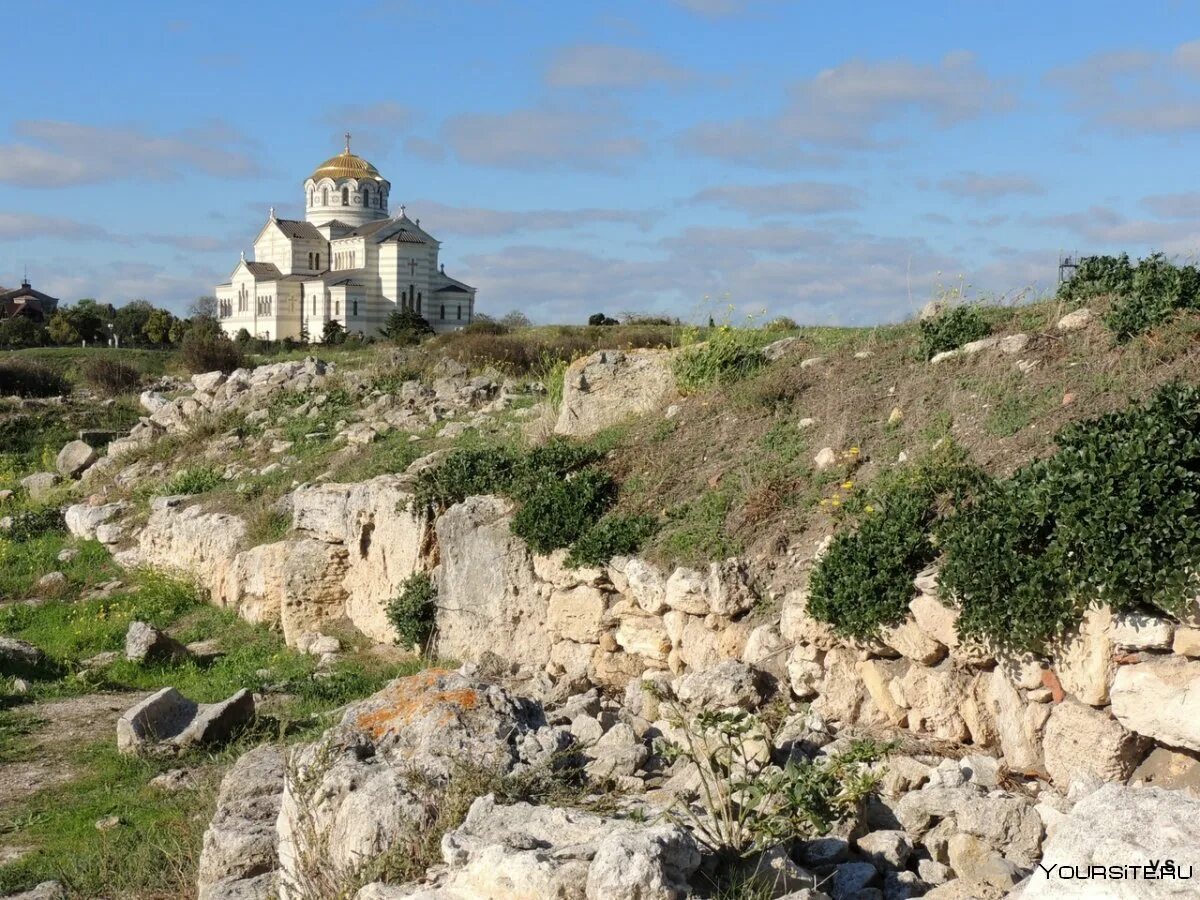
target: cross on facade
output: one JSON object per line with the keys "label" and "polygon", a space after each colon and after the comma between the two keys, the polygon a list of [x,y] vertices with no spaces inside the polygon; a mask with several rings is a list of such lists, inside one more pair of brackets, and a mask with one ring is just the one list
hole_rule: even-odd
{"label": "cross on facade", "polygon": [[415,275],[415,271],[417,264],[416,259],[412,259],[409,261],[410,271],[410,275]]}

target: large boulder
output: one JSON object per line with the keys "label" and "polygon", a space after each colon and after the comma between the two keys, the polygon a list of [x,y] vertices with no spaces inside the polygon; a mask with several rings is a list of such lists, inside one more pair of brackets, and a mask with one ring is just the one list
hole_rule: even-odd
{"label": "large boulder", "polygon": [[1068,699],[1054,706],[1044,730],[1044,749],[1045,767],[1052,780],[1061,790],[1066,791],[1074,781],[1126,781],[1137,766],[1146,748],[1146,741],[1127,730],[1107,713]]}
{"label": "large boulder", "polygon": [[69,478],[78,478],[99,458],[97,452],[88,444],[81,440],[74,440],[62,447],[56,458],[56,469],[63,476]]}
{"label": "large boulder", "polygon": [[328,874],[356,872],[397,841],[424,827],[451,779],[474,771],[502,774],[547,756],[547,749],[558,750],[556,730],[547,743],[537,740],[546,723],[539,705],[514,697],[500,687],[475,681],[458,672],[428,670],[420,674],[395,680],[374,696],[346,707],[340,723],[295,756],[290,766],[279,818],[280,897],[286,900],[312,895],[313,884]]}
{"label": "large boulder", "polygon": [[239,758],[222,780],[214,816],[205,832],[197,877],[198,900],[266,900],[273,895],[277,857],[277,839],[276,826],[285,779],[284,751],[277,746],[265,745],[256,748]]}
{"label": "large boulder", "polygon": [[101,505],[77,504],[67,507],[64,516],[65,524],[71,534],[85,540],[96,539],[97,529],[123,513],[129,506],[122,501]]}
{"label": "large boulder", "polygon": [[398,594],[405,580],[421,568],[432,537],[430,523],[424,511],[415,506],[408,483],[401,476],[385,475],[360,483],[315,485],[299,488],[292,494],[293,528],[319,541],[343,545],[345,568],[343,583],[346,594],[345,613],[356,626],[375,641],[391,643],[397,636],[386,615],[387,606]]}
{"label": "large boulder", "polygon": [[60,479],[56,473],[48,472],[38,472],[21,478],[20,484],[30,499],[37,502],[49,499]]}
{"label": "large boulder", "polygon": [[1193,751],[1200,751],[1200,662],[1172,656],[1154,658],[1139,664],[1120,667],[1112,686],[1112,712],[1119,722],[1126,728],[1168,745]]}
{"label": "large boulder", "polygon": [[565,373],[562,403],[555,429],[556,434],[587,437],[630,417],[659,409],[677,393],[672,366],[673,352],[661,350],[602,350],[572,363]]}
{"label": "large boulder", "polygon": [[211,704],[200,704],[185,697],[172,687],[166,687],[126,711],[117,721],[117,745],[119,752],[129,755],[140,753],[172,753],[197,746],[218,744],[229,739],[253,718],[256,707],[252,696],[247,690],[240,690],[226,700]]}
{"label": "large boulder", "polygon": [[549,617],[547,592],[536,576],[529,548],[511,530],[513,503],[495,496],[476,496],[450,507],[437,521],[436,530],[441,559],[438,581],[437,638],[440,655],[462,661],[478,661],[487,651],[506,661],[531,666],[543,666],[549,661],[553,642],[547,624]]}
{"label": "large boulder", "polygon": [[[1045,843],[1041,862],[1034,868],[1021,896],[1022,900],[1101,897],[1125,900],[1196,896],[1196,875],[1187,880],[1175,878],[1145,878],[1145,869],[1153,864],[1155,872],[1168,860],[1176,866],[1195,867],[1196,846],[1200,846],[1200,799],[1189,793],[1156,788],[1132,788],[1109,783],[1079,801],[1067,816],[1060,820]],[[1094,867],[1107,874],[1117,867],[1127,875],[1121,880],[1084,877]],[[1127,876],[1136,866],[1138,878]]]}
{"label": "large boulder", "polygon": [[183,506],[180,498],[164,497],[153,500],[151,513],[146,526],[139,532],[136,552],[122,558],[128,562],[194,578],[207,588],[218,584],[234,558],[246,542],[247,525],[240,517],[218,512],[208,513],[200,506]]}
{"label": "large boulder", "polygon": [[172,662],[186,659],[190,654],[185,646],[159,629],[145,622],[135,621],[130,624],[126,634],[124,655],[127,660],[138,663],[157,662]]}

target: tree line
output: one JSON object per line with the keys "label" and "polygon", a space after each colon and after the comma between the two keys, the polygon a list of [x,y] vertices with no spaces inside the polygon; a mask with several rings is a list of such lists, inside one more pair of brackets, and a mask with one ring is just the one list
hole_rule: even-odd
{"label": "tree line", "polygon": [[215,320],[217,302],[213,296],[198,297],[190,306],[186,316],[180,317],[143,299],[133,300],[119,307],[87,298],[59,308],[44,324],[23,316],[17,316],[0,321],[0,346],[10,349],[51,346],[104,345],[115,339],[120,346],[146,348],[167,348],[181,345],[188,331],[202,320]]}

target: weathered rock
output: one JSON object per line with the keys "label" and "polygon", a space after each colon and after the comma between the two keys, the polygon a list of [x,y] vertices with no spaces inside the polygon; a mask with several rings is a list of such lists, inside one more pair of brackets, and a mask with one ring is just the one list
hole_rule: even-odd
{"label": "weathered rock", "polygon": [[780,618],[780,631],[784,639],[794,644],[811,644],[827,650],[840,643],[831,626],[812,617],[807,613],[808,595],[806,591],[794,590],[789,592],[784,596]]}
{"label": "weathered rock", "polygon": [[907,658],[924,666],[934,666],[946,656],[947,647],[934,638],[914,620],[907,620],[899,625],[883,628],[881,635],[883,642]]}
{"label": "weathered rock", "polygon": [[1078,633],[1070,639],[1060,653],[1057,674],[1064,690],[1082,702],[1094,706],[1101,706],[1108,703],[1110,685],[1116,669],[1113,659],[1113,644],[1110,634],[1113,616],[1109,607],[1088,609],[1085,614]]}
{"label": "weathered rock", "polygon": [[43,663],[45,659],[43,652],[36,646],[23,640],[0,635],[0,671],[24,669],[37,666]]}
{"label": "weathered rock", "polygon": [[818,695],[812,706],[813,710],[831,722],[843,724],[852,724],[858,721],[860,712],[866,699],[866,692],[856,665],[856,655],[846,648],[835,648],[827,653],[825,660],[825,677],[818,691]]}
{"label": "weathered rock", "polygon": [[192,578],[209,588],[218,585],[246,539],[247,528],[243,519],[223,513],[206,513],[201,506],[181,507],[178,498],[165,497],[154,500],[149,520],[138,536],[136,552],[127,558],[129,562]]}
{"label": "weathered rock", "polygon": [[912,730],[931,734],[939,739],[961,741],[970,735],[960,709],[970,696],[973,681],[968,675],[954,668],[948,660],[935,668],[911,665],[897,685],[903,705],[908,711],[908,726]]}
{"label": "weathered rock", "polygon": [[293,529],[320,541],[342,545],[345,551],[345,570],[341,577],[345,595],[345,613],[355,626],[376,641],[389,643],[395,639],[395,632],[387,617],[387,606],[397,595],[407,579],[423,567],[423,559],[431,540],[431,526],[424,512],[412,502],[411,489],[403,476],[385,475],[361,483],[316,485],[297,489],[292,495]]}
{"label": "weathered rock", "polygon": [[1166,649],[1171,647],[1174,630],[1173,623],[1161,617],[1137,613],[1122,613],[1114,616],[1110,636],[1111,640],[1116,646],[1131,650]]}
{"label": "weathered rock", "polygon": [[39,883],[32,889],[7,896],[9,900],[68,900],[68,894],[64,885],[58,881],[45,881]]}
{"label": "weathered rock", "polygon": [[563,396],[555,429],[555,434],[586,437],[631,417],[660,409],[677,393],[672,364],[673,352],[659,350],[602,350],[571,363],[564,376]]}
{"label": "weathered rock", "polygon": [[549,605],[534,572],[529,551],[523,541],[511,533],[512,502],[497,497],[472,497],[446,511],[435,523],[442,560],[438,577],[438,650],[443,656],[464,661],[477,661],[486,650],[505,660],[531,666],[544,666],[549,660],[553,641],[546,627]]}
{"label": "weathered rock", "polygon": [[1192,627],[1176,627],[1172,646],[1172,650],[1174,654],[1195,658],[1200,657],[1200,628]]}
{"label": "weathered rock", "polygon": [[787,679],[794,695],[801,700],[806,700],[817,696],[819,687],[824,676],[824,668],[820,660],[824,653],[811,645],[798,645],[793,648],[787,660]]}
{"label": "weathered rock", "polygon": [[68,443],[60,450],[56,458],[56,469],[63,476],[69,478],[77,478],[92,465],[97,461],[98,455],[90,445],[80,440],[76,440]]}
{"label": "weathered rock", "polygon": [[709,670],[690,673],[679,679],[676,685],[676,693],[680,701],[689,706],[702,709],[715,709],[733,707],[755,709],[763,702],[764,694],[761,676],[755,670],[740,662],[729,660]]}
{"label": "weathered rock", "polygon": [[187,658],[189,654],[185,646],[157,628],[144,622],[133,621],[126,632],[124,653],[127,660],[138,663],[176,661]]}
{"label": "weathered rock", "polygon": [[194,374],[191,379],[193,385],[197,391],[211,393],[218,387],[225,383],[227,377],[224,372],[216,371],[199,374]]}
{"label": "weathered rock", "polygon": [[1042,749],[1040,737],[1017,690],[1003,671],[997,670],[981,676],[982,697],[984,706],[994,722],[1001,750],[1010,769],[1021,772],[1033,772],[1042,765]]}
{"label": "weathered rock", "polygon": [[700,864],[700,854],[694,841],[684,829],[668,825],[642,826],[626,820],[604,818],[582,811],[518,804],[500,807],[491,795],[475,800],[462,826],[444,836],[441,849],[448,871],[436,897],[448,900],[453,897],[556,897],[586,900],[673,900],[688,894],[688,880]]}
{"label": "weathered rock", "polygon": [[907,721],[907,711],[897,704],[890,689],[890,685],[897,676],[903,674],[903,667],[897,671],[895,666],[880,660],[862,660],[856,666],[868,693],[875,704],[893,726],[902,726]]}
{"label": "weathered rock", "polygon": [[971,834],[955,834],[949,839],[948,849],[950,865],[959,878],[986,883],[1002,889],[1012,888],[1024,876],[1021,868],[1004,857],[984,841]]}
{"label": "weathered rock", "polygon": [[1112,688],[1112,713],[1125,728],[1170,746],[1200,752],[1200,662],[1172,656],[1154,658],[1136,665],[1120,666]]}
{"label": "weathered rock", "polygon": [[59,477],[56,473],[42,472],[32,474],[21,479],[20,483],[29,498],[36,502],[48,499],[59,482]]}
{"label": "weathered rock", "polygon": [[65,591],[68,586],[68,581],[67,577],[64,573],[55,571],[48,573],[40,577],[35,584],[35,588],[39,595],[43,597],[55,597]]}
{"label": "weathered rock", "polygon": [[750,880],[763,891],[769,892],[769,896],[777,898],[792,897],[802,891],[810,895],[818,881],[816,876],[796,864],[782,847],[775,847],[760,855],[754,862],[754,867],[750,874]]}
{"label": "weathered rock", "polygon": [[646,761],[650,753],[631,726],[625,723],[617,723],[585,751],[592,761],[585,765],[585,770],[591,777],[599,779],[633,775]]}
{"label": "weathered rock", "polygon": [[881,870],[888,868],[900,869],[905,866],[913,850],[913,842],[906,832],[899,830],[881,830],[868,833],[857,840],[857,847],[860,853]]}
{"label": "weathered rock", "polygon": [[1056,325],[1057,330],[1067,332],[1079,330],[1084,328],[1088,325],[1092,318],[1092,314],[1090,309],[1085,307],[1073,311],[1062,316],[1058,321]]}
{"label": "weathered rock", "polygon": [[252,695],[243,689],[224,701],[212,704],[199,704],[184,697],[170,686],[152,695],[125,712],[117,721],[117,747],[123,754],[173,752],[199,745],[217,744],[228,739],[253,718],[255,707]]}
{"label": "weathered rock", "polygon": [[475,681],[457,672],[431,669],[414,676],[397,679],[375,695],[347,707],[340,722],[296,758],[295,767],[306,776],[286,784],[279,820],[280,896],[295,897],[286,886],[301,883],[310,860],[317,855],[320,865],[338,873],[363,865],[423,821],[430,804],[436,804],[450,777],[467,765],[503,774],[524,761],[523,747],[544,758],[545,750],[538,741],[526,741],[546,724],[540,706],[514,697],[500,687]]}
{"label": "weathered rock", "polygon": [[231,900],[241,898],[266,900],[274,886],[273,874],[277,867],[277,838],[276,827],[285,780],[285,760],[282,748],[267,745],[258,747],[239,758],[222,780],[214,816],[205,832],[197,879],[198,900]]}
{"label": "weathered rock", "polygon": [[107,503],[101,506],[90,506],[81,502],[68,507],[63,517],[69,532],[78,538],[91,541],[96,535],[96,529],[120,515],[128,508],[128,504],[122,503]]}
{"label": "weathered rock", "polygon": [[1068,699],[1054,706],[1046,724],[1043,742],[1046,770],[1056,785],[1064,791],[1075,781],[1093,779],[1125,782],[1133,772],[1145,751],[1146,742],[1126,729],[1106,713]]}
{"label": "weathered rock", "polygon": [[861,895],[863,891],[879,880],[879,874],[873,865],[863,862],[849,862],[839,865],[834,873],[830,892],[834,900],[853,900]]}
{"label": "weathered rock", "polygon": [[1200,843],[1200,799],[1186,792],[1151,788],[1132,788],[1109,783],[1080,800],[1056,828],[1044,845],[1042,862],[1034,870],[1021,896],[1023,900],[1097,897],[1097,886],[1103,886],[1103,896],[1135,900],[1166,897],[1195,897],[1195,881],[1178,879],[1154,880],[1136,879],[1102,882],[1090,879],[1060,877],[1061,868],[1086,870],[1091,866],[1144,867],[1154,860],[1194,866],[1195,849]]}

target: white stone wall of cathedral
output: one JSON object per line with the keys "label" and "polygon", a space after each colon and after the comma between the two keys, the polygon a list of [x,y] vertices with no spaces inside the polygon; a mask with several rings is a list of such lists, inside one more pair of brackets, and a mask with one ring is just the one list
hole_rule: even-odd
{"label": "white stone wall of cathedral", "polygon": [[[385,181],[383,188],[385,200],[381,208],[377,203],[380,184],[372,180],[361,183],[355,179],[334,179],[324,178],[319,181],[307,180],[304,186],[307,221],[319,225],[334,219],[356,226],[388,217],[386,196],[389,186]],[[363,189],[369,192],[371,205],[363,206]],[[342,204],[344,188],[348,203]]]}

